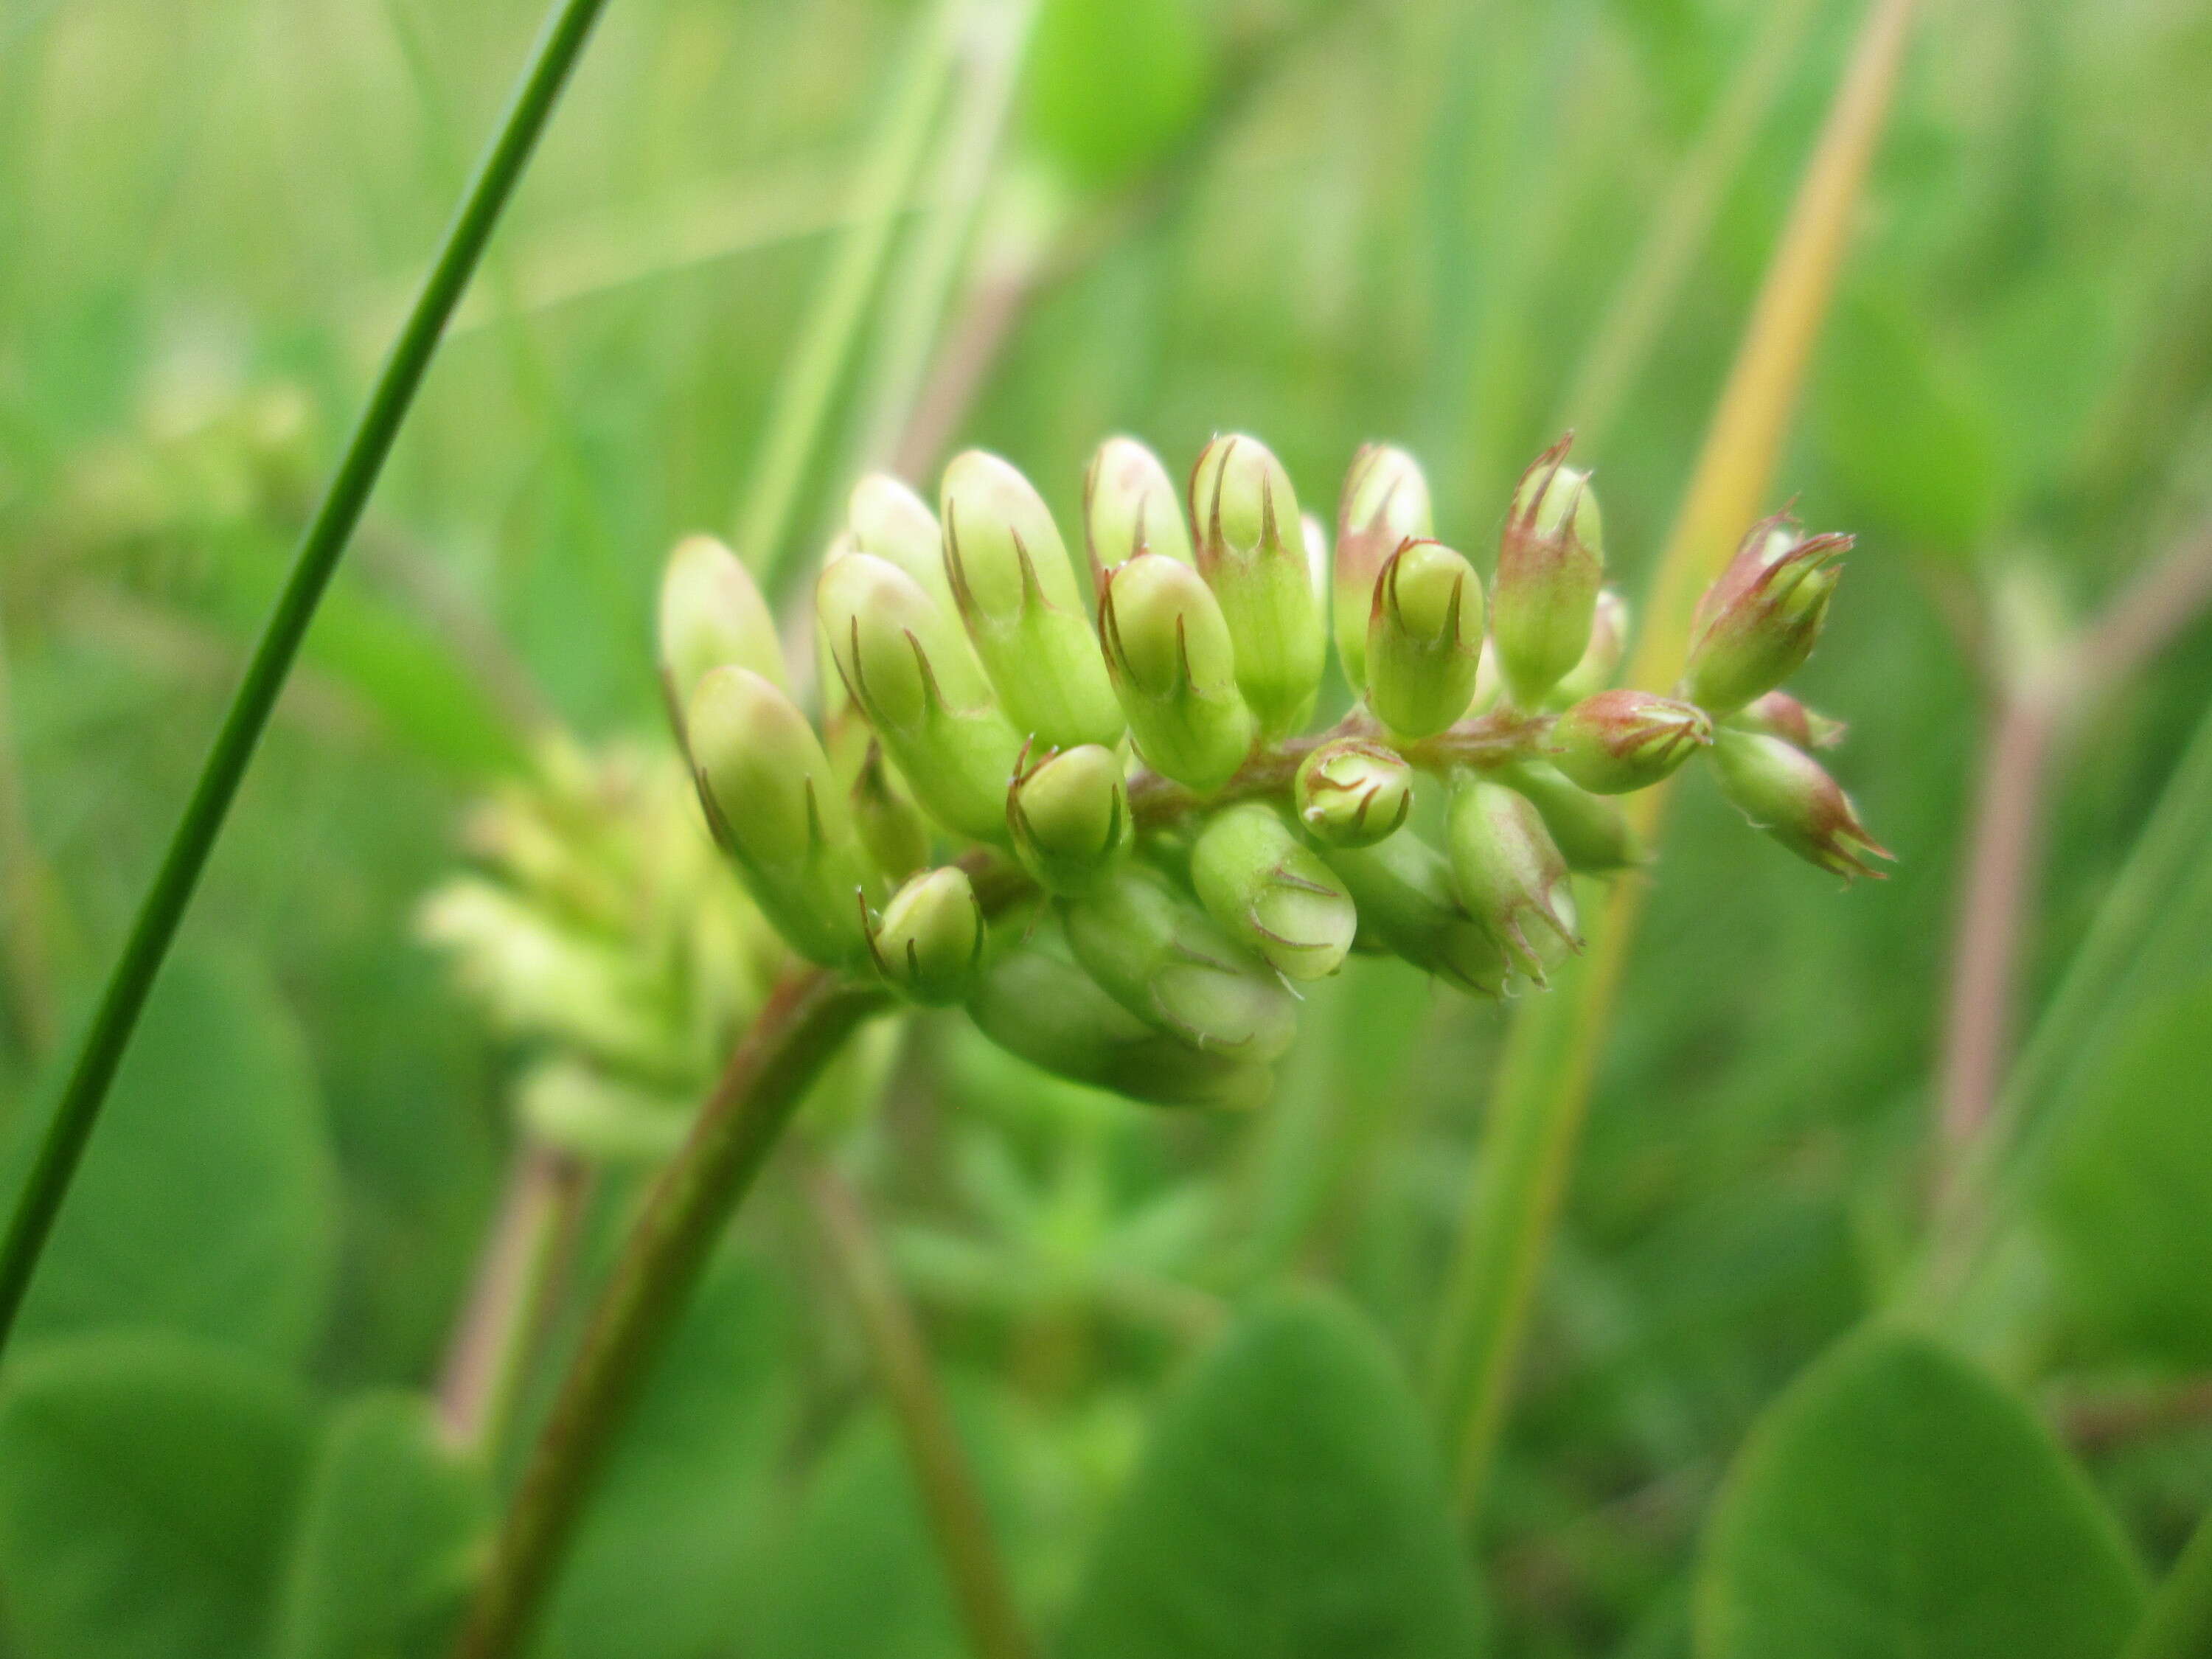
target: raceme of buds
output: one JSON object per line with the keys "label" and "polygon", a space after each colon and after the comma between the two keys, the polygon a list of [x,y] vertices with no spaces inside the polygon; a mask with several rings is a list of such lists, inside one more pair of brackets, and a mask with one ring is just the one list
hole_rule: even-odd
{"label": "raceme of buds", "polygon": [[1000,843],[1006,837],[1004,795],[1022,743],[997,708],[956,623],[935,605],[923,589],[896,567],[870,555],[852,552],[825,566],[817,588],[817,616],[840,675],[925,810],[947,829],[975,839]]}
{"label": "raceme of buds", "polygon": [[1795,854],[1823,869],[1849,878],[1862,875],[1883,877],[1868,860],[1894,857],[1868,835],[1850,798],[1820,765],[1802,750],[1783,738],[1724,727],[1717,733],[1714,755],[1723,790],[1754,826],[1764,830]]}
{"label": "raceme of buds", "polygon": [[1723,574],[1704,594],[1696,612],[1681,695],[1717,717],[1732,714],[1779,684],[1804,663],[1814,647],[1840,576],[1841,558],[1853,543],[1850,535],[1805,536],[1795,521],[1778,514],[1753,527]]}
{"label": "raceme of buds", "polygon": [[1492,605],[1492,634],[1506,687],[1522,708],[1536,708],[1552,687],[1579,663],[1589,647],[1604,566],[1601,517],[1587,471],[1564,465],[1571,438],[1564,438],[1532,464],[1517,487],[1503,532]]}
{"label": "raceme of buds", "polygon": [[1601,587],[1595,605],[1588,642],[1577,665],[1552,690],[1546,700],[1547,706],[1561,709],[1607,688],[1626,653],[1631,623],[1630,607],[1617,590]]}
{"label": "raceme of buds", "polygon": [[1089,891],[1126,850],[1131,836],[1131,815],[1121,763],[1113,750],[1097,745],[1082,745],[1052,754],[1019,771],[1007,790],[1006,811],[1013,846],[1024,866],[1049,893],[1075,896]]}
{"label": "raceme of buds", "polygon": [[944,474],[942,504],[945,562],[959,612],[1008,719],[1021,735],[1051,747],[1118,743],[1125,726],[1060,535],[1045,503],[1019,471],[995,455],[972,450],[956,458]]}
{"label": "raceme of buds", "polygon": [[1254,438],[1236,434],[1215,438],[1200,457],[1189,483],[1190,516],[1196,532],[1198,568],[1218,599],[1233,646],[1237,683],[1266,738],[1279,738],[1302,725],[1312,707],[1325,663],[1327,642],[1304,549],[1299,508],[1289,477],[1273,453]]}
{"label": "raceme of buds", "polygon": [[1109,572],[1101,588],[1099,629],[1111,677],[1139,751],[1152,769],[1202,793],[1218,788],[1240,769],[1253,747],[1256,723],[1234,679],[1234,654],[1225,620],[1213,593],[1194,569],[1164,554],[1146,554]]}
{"label": "raceme of buds", "polygon": [[1077,960],[1101,988],[1126,1010],[1200,1048],[1267,1062],[1289,1048],[1296,1030],[1296,1000],[1263,962],[1237,944],[1159,872],[1133,863],[1119,867],[1086,897],[1066,903],[1062,911],[1066,939]]}
{"label": "raceme of buds", "polygon": [[1774,690],[1756,699],[1729,718],[1726,723],[1733,727],[1782,738],[1805,750],[1832,749],[1840,744],[1847,732],[1847,724],[1818,713],[1786,692]]}
{"label": "raceme of buds", "polygon": [[822,744],[806,720],[778,688],[752,670],[726,665],[702,679],[687,708],[686,726],[703,806],[718,840],[732,852],[756,901],[797,951],[823,965],[848,964],[866,951],[863,911],[880,884],[864,856],[847,805]]}
{"label": "raceme of buds", "polygon": [[1194,567],[1195,557],[1180,496],[1164,465],[1152,450],[1133,438],[1120,436],[1107,439],[1095,453],[1084,478],[1083,507],[1086,550],[1096,582],[1102,581],[1107,573],[1145,553],[1158,553]]}
{"label": "raceme of buds", "polygon": [[[1084,542],[1095,582],[1097,623],[1044,499],[1006,462],[972,451],[946,470],[941,522],[912,489],[881,475],[859,483],[814,593],[825,682],[821,740],[787,694],[769,612],[732,555],[702,538],[678,547],[662,586],[659,655],[684,726],[708,822],[768,920],[801,955],[927,1004],[962,1003],[992,1040],[1059,1075],[1164,1104],[1249,1104],[1294,1037],[1298,982],[1336,973],[1353,950],[1388,952],[1475,994],[1512,994],[1577,949],[1575,878],[1614,878],[1644,861],[1620,800],[1710,750],[1729,797],[1790,848],[1826,869],[1857,875],[1884,856],[1810,751],[1842,731],[1774,686],[1812,648],[1847,538],[1808,537],[1780,518],[1758,526],[1698,610],[1690,665],[1674,696],[1610,686],[1627,648],[1627,607],[1604,590],[1599,511],[1564,441],[1540,458],[1515,492],[1489,599],[1468,561],[1431,537],[1430,493],[1416,464],[1395,448],[1363,448],[1346,482],[1328,591],[1323,527],[1302,519],[1280,462],[1250,437],[1214,439],[1179,497],[1161,460],[1132,438],[1102,444],[1083,479]],[[1355,704],[1328,732],[1298,737],[1334,633]]]}
{"label": "raceme of buds", "polygon": [[1294,780],[1294,802],[1299,822],[1316,841],[1331,847],[1364,848],[1389,837],[1405,823],[1413,804],[1413,769],[1397,751],[1371,739],[1347,737],[1319,744],[1301,762]]}
{"label": "raceme of buds", "polygon": [[902,885],[873,921],[867,941],[870,957],[882,978],[907,998],[923,1006],[945,1006],[963,1001],[977,982],[983,963],[987,927],[968,875],[959,868],[947,866],[915,876]]}
{"label": "raceme of buds", "polygon": [[1645,788],[1671,775],[1698,748],[1712,742],[1712,722],[1697,707],[1632,689],[1598,692],[1577,702],[1556,719],[1547,748],[1552,763],[1573,783],[1595,794],[1617,794]]}
{"label": "raceme of buds", "polygon": [[1288,977],[1303,981],[1322,978],[1336,971],[1351,949],[1357,930],[1357,909],[1342,884],[1316,854],[1302,844],[1273,808],[1261,804],[1245,804],[1227,808],[1213,817],[1194,842],[1191,860],[1192,882],[1206,909],[1235,938]]}
{"label": "raceme of buds", "polygon": [[[1376,582],[1385,562],[1407,540],[1426,540],[1434,536],[1430,491],[1418,463],[1402,449],[1370,443],[1356,453],[1340,501],[1332,582],[1332,621],[1339,659],[1346,680],[1355,692],[1366,689],[1367,638]],[[1479,617],[1471,632],[1479,637],[1481,632]]]}
{"label": "raceme of buds", "polygon": [[663,684],[672,710],[681,714],[701,680],[714,668],[731,664],[749,669],[786,690],[789,681],[773,616],[750,574],[731,550],[713,537],[695,534],[680,540],[667,559],[659,592],[658,632]]}
{"label": "raceme of buds", "polygon": [[1369,703],[1389,729],[1407,738],[1425,738],[1447,728],[1464,715],[1473,697],[1482,639],[1483,598],[1479,578],[1463,556],[1435,541],[1408,541],[1387,559],[1374,587],[1366,647]]}
{"label": "raceme of buds", "polygon": [[1461,782],[1451,799],[1449,828],[1450,863],[1462,902],[1510,957],[1515,968],[1540,985],[1546,982],[1546,971],[1580,945],[1568,866],[1533,803],[1518,792],[1498,783],[1471,777]]}

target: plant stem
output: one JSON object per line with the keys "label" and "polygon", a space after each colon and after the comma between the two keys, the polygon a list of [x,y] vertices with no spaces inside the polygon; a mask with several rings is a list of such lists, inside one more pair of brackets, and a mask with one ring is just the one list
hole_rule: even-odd
{"label": "plant stem", "polygon": [[808,1171],[808,1188],[839,1278],[856,1312],[879,1381],[912,1462],[922,1503],[973,1651],[981,1659],[1030,1659],[1034,1650],[1018,1615],[988,1513],[961,1445],[951,1412],[932,1369],[925,1340],[911,1306],[901,1291],[859,1194],[832,1165],[818,1161]]}
{"label": "plant stem", "polygon": [[728,1219],[750,1187],[814,1078],[860,1022],[884,1005],[884,993],[806,968],[785,975],[738,1048],[676,1158],[660,1173],[599,1298],[523,1474],[456,1652],[463,1659],[499,1659],[519,1651],[534,1627],[583,1507],[624,1420]]}
{"label": "plant stem", "polygon": [[[1551,995],[1525,1003],[1510,1033],[1462,1231],[1447,1276],[1431,1354],[1432,1390],[1463,1505],[1473,1511],[1485,1488],[1540,1273],[1564,1200],[1601,1048],[1645,896],[1644,883],[1619,881],[1595,919],[1586,954]],[[1696,593],[1720,569],[1744,526],[1758,517],[1850,236],[1856,202],[1892,99],[1912,14],[1912,0],[1873,0],[1765,277],[1645,606],[1644,629],[1626,683],[1663,690],[1680,673]],[[1647,846],[1655,843],[1668,788],[1663,783],[1626,802],[1630,824]]]}
{"label": "plant stem", "polygon": [[477,264],[605,1],[556,0],[495,137],[483,157],[296,553],[291,573],[270,617],[88,1028],[0,1251],[0,1350],[3,1350],[35,1267],[134,1029],[324,592],[352,536],[455,307]]}
{"label": "plant stem", "polygon": [[2199,1659],[2212,1650],[2212,1515],[2208,1515],[2197,1528],[2178,1561],[2155,1592],[2147,1613],[2120,1655],[2118,1659]]}
{"label": "plant stem", "polygon": [[738,524],[736,547],[773,599],[793,564],[792,517],[899,219],[909,203],[933,125],[954,67],[959,20],[969,0],[938,0],[914,25],[919,33],[908,52],[855,186],[854,216],[804,321],[775,388],[761,460]]}

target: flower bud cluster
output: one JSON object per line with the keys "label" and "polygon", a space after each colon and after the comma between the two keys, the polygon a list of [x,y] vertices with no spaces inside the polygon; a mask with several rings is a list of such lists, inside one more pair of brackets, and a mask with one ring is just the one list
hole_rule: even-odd
{"label": "flower bud cluster", "polygon": [[[1576,879],[1632,870],[1644,860],[1617,797],[1658,784],[1705,751],[1728,797],[1786,847],[1828,871],[1869,874],[1882,853],[1813,755],[1843,731],[1778,688],[1811,653],[1850,538],[1806,535],[1784,517],[1758,525],[1698,609],[1686,669],[1673,695],[1613,685],[1630,636],[1627,606],[1606,586],[1601,518],[1591,478],[1560,441],[1528,468],[1509,503],[1488,588],[1472,558],[1437,539],[1428,483],[1403,450],[1370,445],[1355,456],[1335,517],[1334,557],[1279,459],[1255,438],[1230,434],[1205,446],[1181,490],[1155,453],[1127,436],[1107,440],[1082,477],[1079,562],[1042,494],[1003,459],[970,451],[946,467],[936,509],[892,478],[862,480],[813,588],[821,724],[804,714],[766,606],[733,554],[695,538],[671,556],[659,611],[664,678],[709,823],[766,915],[799,954],[931,1006],[962,1004],[994,1041],[1060,1074],[1164,1104],[1255,1101],[1295,1032],[1296,985],[1335,974],[1354,950],[1391,953],[1466,991],[1494,996],[1538,985],[1579,945]],[[1352,708],[1327,732],[1299,736],[1325,696],[1331,644]]]}

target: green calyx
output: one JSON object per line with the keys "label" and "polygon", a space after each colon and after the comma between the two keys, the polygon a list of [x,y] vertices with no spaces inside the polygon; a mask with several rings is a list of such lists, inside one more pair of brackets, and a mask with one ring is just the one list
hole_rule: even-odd
{"label": "green calyx", "polygon": [[1303,844],[1271,806],[1249,804],[1226,808],[1211,819],[1192,848],[1192,882],[1206,909],[1234,938],[1290,979],[1311,981],[1325,977],[1340,969],[1356,937],[1358,916],[1351,895],[1320,857]]}
{"label": "green calyx", "polygon": [[1257,440],[1236,434],[1215,438],[1202,453],[1190,478],[1188,495],[1199,568],[1218,600],[1233,645],[1237,683],[1267,738],[1296,730],[1310,714],[1325,664],[1327,643],[1295,493],[1280,462]]}
{"label": "green calyx", "polygon": [[1020,472],[995,455],[971,450],[955,459],[945,473],[942,491],[944,562],[958,612],[1009,720],[1022,736],[1053,748],[1120,741],[1124,722],[1080,596],[1067,550],[1046,504]]}
{"label": "green calyx", "polygon": [[1520,971],[1541,986],[1548,969],[1581,947],[1568,866],[1533,801],[1514,789],[1484,779],[1462,779],[1450,801],[1448,834],[1452,871],[1462,902]]}
{"label": "green calyx", "polygon": [[659,599],[657,634],[663,684],[671,710],[680,715],[700,682],[714,669],[727,665],[744,667],[787,690],[788,675],[773,616],[748,570],[728,547],[713,537],[694,534],[678,542],[665,567]]}
{"label": "green calyx", "polygon": [[751,669],[723,665],[702,678],[686,709],[686,726],[702,805],[716,838],[732,855],[755,901],[797,951],[823,965],[850,965],[866,957],[865,908],[881,884],[866,858],[826,752],[812,728],[781,690]]}
{"label": "green calyx", "polygon": [[1132,834],[1132,818],[1121,763],[1115,751],[1095,744],[1052,753],[1018,771],[1006,793],[1007,823],[1014,849],[1026,869],[1048,892],[1077,896],[1091,890],[1127,850]]}
{"label": "green calyx", "polygon": [[1527,708],[1538,708],[1551,689],[1580,662],[1589,647],[1604,568],[1601,517],[1588,472],[1564,464],[1571,437],[1563,439],[1533,463],[1517,487],[1501,539],[1492,607],[1492,634],[1505,686],[1517,704]]}
{"label": "green calyx", "polygon": [[1134,439],[1118,435],[1106,440],[1095,453],[1084,477],[1083,507],[1086,549],[1095,582],[1103,582],[1107,573],[1143,555],[1153,552],[1194,567],[1195,556],[1179,495],[1164,465],[1152,451]]}
{"label": "green calyx", "polygon": [[1595,794],[1617,794],[1644,788],[1669,777],[1693,752],[1712,742],[1712,723],[1705,712],[1694,706],[1643,691],[1626,689],[1601,692],[1583,699],[1557,717],[1547,747],[1552,763],[1575,785]]}
{"label": "green calyx", "polygon": [[1413,771],[1401,754],[1377,740],[1345,737],[1316,746],[1300,764],[1294,779],[1294,802],[1298,821],[1310,836],[1326,847],[1358,848],[1369,847],[1396,833],[1404,825],[1413,805]]}
{"label": "green calyx", "polygon": [[1425,738],[1446,729],[1464,715],[1474,696],[1483,635],[1483,594],[1475,572],[1462,556],[1433,540],[1403,543],[1386,561],[1375,586],[1367,634],[1366,660],[1369,704],[1388,728],[1408,738]]}
{"label": "green calyx", "polygon": [[1693,620],[1691,647],[1681,695],[1718,717],[1730,714],[1778,685],[1808,659],[1817,641],[1841,574],[1841,560],[1852,544],[1852,537],[1832,534],[1807,537],[1795,522],[1779,515],[1753,527],[1725,570],[1703,596]]}
{"label": "green calyx", "polygon": [[[1356,692],[1367,688],[1367,639],[1376,582],[1387,561],[1407,540],[1427,540],[1434,535],[1430,489],[1418,463],[1404,451],[1389,446],[1368,444],[1356,453],[1340,496],[1332,575],[1332,621],[1336,647],[1346,681]],[[1478,637],[1481,631],[1479,617],[1473,630]]]}
{"label": "green calyx", "polygon": [[870,926],[867,941],[869,955],[879,975],[903,996],[925,1006],[946,1006],[963,1001],[979,981],[984,960],[986,925],[968,875],[959,868],[947,866],[916,875],[902,885]]}
{"label": "green calyx", "polygon": [[1158,773],[1202,793],[1217,789],[1236,774],[1252,750],[1257,726],[1234,678],[1235,653],[1220,605],[1196,571],[1164,555],[1146,553],[1109,573],[1101,589],[1099,630],[1114,687],[1140,755]]}

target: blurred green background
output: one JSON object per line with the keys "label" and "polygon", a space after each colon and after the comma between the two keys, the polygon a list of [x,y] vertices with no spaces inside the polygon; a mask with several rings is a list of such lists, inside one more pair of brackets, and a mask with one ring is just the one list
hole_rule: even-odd
{"label": "blurred green background", "polygon": [[[464,817],[542,738],[662,743],[649,607],[666,548],[696,528],[729,532],[760,469],[793,336],[849,221],[854,184],[925,9],[871,0],[615,0],[429,380],[240,801],[64,1224],[0,1405],[0,1652],[47,1656],[415,1651],[420,1629],[350,1634],[318,1597],[312,1528],[348,1458],[432,1462],[410,1398],[437,1376],[513,1136],[514,1084],[533,1055],[493,1028],[416,933],[416,907],[462,861]],[[1836,770],[1899,856],[1893,878],[1849,891],[1747,832],[1699,772],[1679,794],[1585,1149],[1541,1291],[1513,1422],[1473,1554],[1488,1652],[1661,1656],[1691,1651],[1690,1581],[1701,1517],[1759,1409],[1814,1356],[1883,1303],[1921,1236],[1934,1141],[1936,1062],[1992,666],[2033,659],[2212,515],[2212,13],[2189,0],[1930,3],[1861,214],[1774,504],[1860,540],[1825,644],[1795,689],[1851,722]],[[1085,459],[1128,429],[1176,467],[1219,428],[1258,433],[1326,514],[1354,447],[1406,445],[1428,468],[1445,538],[1481,560],[1526,459],[1570,423],[1598,473],[1615,577],[1632,595],[1662,538],[1861,9],[1857,0],[1046,0],[1029,38],[1011,118],[963,173],[960,81],[841,376],[786,541],[795,561],[819,542],[944,341],[987,339],[943,443],[982,443],[1023,466],[1071,524]],[[536,0],[13,0],[0,9],[0,1127],[9,1188],[289,551],[539,16]],[[956,1024],[920,1023],[848,1160],[922,1314],[1000,1526],[1024,1608],[1062,1625],[1159,1412],[1218,1330],[1261,1297],[1261,1318],[1206,1375],[1259,1400],[1355,1306],[1416,1372],[1464,1205],[1505,1014],[1358,962],[1313,998],[1280,1099],[1227,1122],[1166,1117],[1042,1082]],[[2068,1439],[2147,1560],[2169,1558],[2212,1492],[2212,629],[2187,625],[2142,671],[2075,708],[2051,777],[2046,867],[2026,921],[2020,1036],[2063,985],[2022,1110],[2052,1145],[1979,1308],[1989,1361]],[[853,1320],[777,1176],[718,1261],[599,1507],[544,1651],[633,1659],[963,1650]],[[433,1627],[465,1576],[479,1501],[441,1465],[402,1531],[451,1542],[409,1581],[408,1618]],[[634,1168],[592,1187],[577,1278],[603,1256],[635,1194]],[[997,51],[1030,20],[1012,3],[976,5],[968,26]],[[1334,1287],[1328,1311],[1267,1300],[1294,1279]]]}

